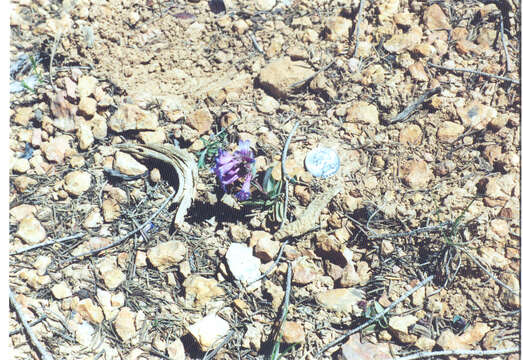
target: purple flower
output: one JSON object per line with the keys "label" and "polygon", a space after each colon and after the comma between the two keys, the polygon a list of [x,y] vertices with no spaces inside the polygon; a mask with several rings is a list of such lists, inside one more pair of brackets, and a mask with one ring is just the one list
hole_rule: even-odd
{"label": "purple flower", "polygon": [[251,195],[250,188],[252,178],[255,172],[255,161],[253,153],[250,147],[250,140],[240,141],[238,150],[231,154],[230,152],[219,149],[218,154],[215,160],[217,164],[212,168],[218,178],[224,191],[227,191],[227,186],[232,184],[241,179],[244,179],[241,189],[236,195],[239,201],[243,201],[249,199]]}

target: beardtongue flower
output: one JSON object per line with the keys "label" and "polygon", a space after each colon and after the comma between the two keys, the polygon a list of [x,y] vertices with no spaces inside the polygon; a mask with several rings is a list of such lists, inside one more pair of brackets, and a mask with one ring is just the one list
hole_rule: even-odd
{"label": "beardtongue flower", "polygon": [[224,191],[227,191],[227,187],[235,182],[243,180],[243,183],[240,191],[235,195],[239,201],[243,201],[249,199],[251,195],[250,188],[252,179],[255,172],[255,161],[253,153],[250,147],[250,140],[239,141],[239,148],[233,153],[220,149],[215,160],[216,164],[212,169],[218,178]]}

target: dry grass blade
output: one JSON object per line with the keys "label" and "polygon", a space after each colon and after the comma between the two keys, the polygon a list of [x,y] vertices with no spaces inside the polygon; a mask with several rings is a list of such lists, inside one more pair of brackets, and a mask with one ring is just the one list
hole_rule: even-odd
{"label": "dry grass blade", "polygon": [[142,159],[152,159],[164,162],[173,168],[178,177],[179,187],[174,202],[179,204],[175,215],[174,224],[180,226],[183,222],[188,210],[191,205],[195,192],[195,185],[198,180],[198,173],[197,164],[194,158],[190,153],[183,149],[179,149],[168,145],[147,145],[125,144],[115,146],[119,149],[130,154],[132,154]]}

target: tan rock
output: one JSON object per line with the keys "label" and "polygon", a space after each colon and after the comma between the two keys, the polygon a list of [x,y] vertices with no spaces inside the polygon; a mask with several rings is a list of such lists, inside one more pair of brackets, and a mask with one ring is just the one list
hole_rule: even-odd
{"label": "tan rock", "polygon": [[77,135],[79,143],[79,146],[81,150],[87,150],[94,142],[94,137],[91,129],[89,125],[88,125],[84,123],[78,126]]}
{"label": "tan rock", "polygon": [[229,331],[230,327],[228,323],[217,315],[215,314],[210,314],[188,327],[189,332],[193,336],[200,346],[201,350],[205,352],[211,349],[219,344],[219,340],[226,336]]}
{"label": "tan rock", "polygon": [[51,264],[52,260],[50,257],[46,256],[38,256],[36,260],[33,265],[35,269],[37,269],[38,276],[39,275],[44,275],[47,271],[48,266]]}
{"label": "tan rock", "polygon": [[409,160],[405,165],[401,167],[400,171],[400,175],[405,184],[410,187],[416,189],[423,188],[427,186],[432,177],[432,173],[429,168],[427,164],[424,160]]}
{"label": "tan rock", "polygon": [[80,99],[85,98],[94,93],[97,83],[97,79],[91,76],[83,76],[78,79],[78,82],[77,91],[80,98]]}
{"label": "tan rock", "polygon": [[29,122],[33,117],[33,111],[31,107],[19,107],[16,114],[14,117],[13,121],[14,123],[25,127],[29,124]]}
{"label": "tan rock", "polygon": [[280,243],[272,240],[272,235],[263,231],[254,231],[251,238],[252,243],[256,243],[254,250],[255,256],[259,258],[265,262],[272,260],[278,254],[280,247]]}
{"label": "tan rock", "polygon": [[71,290],[68,285],[64,282],[60,282],[51,288],[51,292],[52,292],[54,297],[59,300],[72,296],[72,294]]}
{"label": "tan rock", "polygon": [[264,89],[271,95],[278,98],[285,98],[290,94],[291,90],[290,86],[307,78],[313,75],[314,71],[305,63],[301,61],[291,61],[290,57],[284,57],[272,62],[260,71],[259,78],[260,86]]}
{"label": "tan rock", "polygon": [[148,144],[161,144],[165,142],[166,141],[166,137],[165,132],[162,128],[158,128],[157,130],[153,131],[143,131],[138,134],[139,139],[143,141],[143,143]]}
{"label": "tan rock", "polygon": [[117,201],[112,198],[108,198],[110,199],[105,199],[102,204],[102,208],[103,216],[105,222],[110,223],[116,220],[120,217],[121,212],[120,210],[120,206]]}
{"label": "tan rock", "polygon": [[16,173],[22,174],[27,172],[30,168],[30,164],[28,159],[22,158],[15,158],[11,166],[12,171]]}
{"label": "tan rock", "polygon": [[462,123],[466,127],[471,127],[476,130],[481,130],[485,129],[489,122],[490,122],[498,116],[496,109],[486,105],[480,103],[476,101],[474,101],[463,107],[461,106],[457,106],[456,110],[461,119]]}
{"label": "tan rock", "polygon": [[452,40],[457,41],[466,39],[468,35],[468,30],[464,27],[456,27],[451,30],[451,36]]}
{"label": "tan rock", "polygon": [[261,112],[267,114],[274,114],[279,107],[280,105],[278,101],[274,98],[270,96],[263,94],[261,98],[256,104],[257,109]]}
{"label": "tan rock", "polygon": [[32,288],[36,290],[38,290],[43,286],[47,285],[51,282],[51,278],[47,275],[38,275],[38,273],[34,270],[23,269],[18,273],[18,277],[23,280],[27,282],[28,285]]}
{"label": "tan rock", "polygon": [[384,47],[387,51],[398,54],[419,44],[422,38],[422,33],[421,29],[417,26],[413,26],[410,31],[406,33],[393,35],[391,38],[384,43]]}
{"label": "tan rock", "polygon": [[416,45],[413,49],[413,53],[420,56],[425,57],[429,57],[434,55],[438,52],[434,46],[427,43],[423,43]]}
{"label": "tan rock", "polygon": [[114,328],[116,332],[119,336],[124,342],[128,341],[136,335],[136,330],[135,323],[136,313],[132,312],[128,307],[124,307],[120,309],[120,310],[114,322]]}
{"label": "tan rock", "polygon": [[93,118],[88,121],[88,123],[91,127],[92,133],[95,139],[99,139],[97,140],[104,139],[107,135],[107,122],[104,116],[98,114],[94,114]]}
{"label": "tan rock", "polygon": [[417,317],[413,315],[407,315],[405,316],[394,316],[389,319],[389,326],[391,330],[408,334],[408,327],[409,327],[417,322]]}
{"label": "tan rock", "polygon": [[118,133],[130,130],[156,130],[158,127],[158,120],[155,114],[149,111],[143,110],[136,105],[132,104],[123,104],[113,115],[109,121],[108,126],[114,131]]}
{"label": "tan rock", "polygon": [[254,0],[253,2],[256,9],[260,11],[268,11],[273,9],[276,4],[276,0]]}
{"label": "tan rock", "polygon": [[424,336],[420,336],[415,343],[415,346],[419,349],[425,351],[431,351],[435,345],[436,343],[436,341],[430,338]]}
{"label": "tan rock", "polygon": [[352,288],[345,288],[343,289],[334,289],[325,291],[320,293],[316,295],[316,301],[323,307],[329,310],[351,314],[353,311],[353,307],[356,306],[359,301],[364,300],[364,292],[358,289]]}
{"label": "tan rock", "polygon": [[103,221],[103,219],[98,208],[96,208],[90,212],[85,219],[82,225],[84,228],[88,229],[92,228],[96,228],[102,225]]}
{"label": "tan rock", "polygon": [[429,30],[444,29],[450,29],[451,27],[447,17],[441,8],[438,4],[433,4],[425,11],[423,19],[425,24]]}
{"label": "tan rock", "polygon": [[347,110],[345,122],[362,124],[367,125],[379,125],[379,115],[377,107],[375,105],[364,102],[358,101],[351,105]]}
{"label": "tan rock", "polygon": [[285,294],[284,290],[279,286],[270,281],[271,280],[266,280],[264,283],[264,287],[267,292],[271,297],[272,299],[272,303],[271,303],[273,310],[278,311],[283,301]]}
{"label": "tan rock", "polygon": [[455,123],[450,121],[444,121],[442,126],[438,128],[437,135],[438,139],[443,142],[447,143],[451,143],[457,139],[464,132],[465,128],[460,124]]}
{"label": "tan rock", "polygon": [[46,237],[46,231],[40,223],[36,218],[32,216],[28,216],[20,221],[16,235],[22,239],[26,244],[33,245],[42,242]]}
{"label": "tan rock", "polygon": [[471,41],[464,39],[463,39],[456,42],[455,47],[456,51],[460,54],[465,55],[472,53],[479,55],[482,53],[482,49]]}
{"label": "tan rock", "polygon": [[308,284],[316,280],[323,275],[323,271],[319,268],[311,261],[305,257],[301,257],[293,262],[293,275],[292,282],[298,284]]}
{"label": "tan rock", "polygon": [[490,329],[486,324],[482,323],[478,323],[471,327],[470,327],[460,336],[453,333],[451,329],[444,330],[438,338],[436,343],[444,350],[472,349],[472,347],[480,341],[483,337]]}
{"label": "tan rock", "polygon": [[42,149],[47,160],[51,162],[54,162],[59,164],[63,163],[65,158],[65,154],[71,150],[69,143],[71,138],[66,135],[62,135],[51,139],[47,142],[42,144]]}
{"label": "tan rock", "polygon": [[302,325],[298,322],[294,321],[286,321],[282,327],[282,336],[283,342],[289,344],[293,344],[297,343],[300,344],[305,342],[305,332]]}
{"label": "tan rock", "polygon": [[113,269],[106,271],[102,273],[102,277],[107,288],[111,290],[113,290],[117,288],[126,278],[125,274],[118,268],[113,268]]}
{"label": "tan rock", "polygon": [[512,292],[504,287],[501,288],[501,292],[500,296],[502,304],[506,306],[511,309],[520,309],[520,284],[518,278],[512,274],[507,273],[503,273],[500,277],[501,282],[502,281],[516,293]]}
{"label": "tan rock", "polygon": [[148,258],[152,265],[158,268],[158,270],[163,271],[169,267],[174,265],[182,261],[186,253],[186,249],[183,243],[180,241],[173,240],[168,242],[161,243],[158,245],[148,250],[147,253]]}
{"label": "tan rock", "polygon": [[334,16],[327,19],[325,31],[327,40],[331,41],[344,40],[348,35],[349,31],[352,26],[352,21],[344,17],[340,16]]}
{"label": "tan rock", "polygon": [[68,192],[69,194],[77,196],[81,195],[90,188],[91,182],[91,175],[83,171],[77,170],[69,173],[65,176],[64,181],[64,190]]}
{"label": "tan rock", "polygon": [[233,22],[232,27],[232,29],[241,35],[245,33],[249,28],[249,26],[243,19],[239,19],[239,20]]}
{"label": "tan rock", "polygon": [[408,67],[409,72],[413,79],[418,81],[425,82],[429,81],[429,77],[427,75],[424,68],[423,63],[418,61]]}
{"label": "tan rock", "polygon": [[76,310],[80,315],[84,319],[92,323],[99,324],[103,321],[104,317],[102,310],[99,306],[93,304],[92,300],[89,297],[78,302],[78,305],[76,306]]}
{"label": "tan rock", "polygon": [[390,23],[400,10],[400,0],[390,0],[388,1],[383,1],[378,3],[378,17],[379,23],[383,25],[383,24]]}
{"label": "tan rock", "polygon": [[145,166],[136,160],[132,155],[119,151],[115,153],[114,169],[124,174],[132,176],[138,175],[142,174],[148,170]]}
{"label": "tan rock", "polygon": [[90,118],[91,117],[96,113],[97,105],[97,103],[95,99],[88,97],[81,97],[78,106],[78,110],[84,115]]}
{"label": "tan rock", "polygon": [[199,307],[205,305],[209,301],[217,297],[225,294],[224,290],[218,286],[218,282],[213,278],[208,279],[198,275],[190,275],[183,283],[184,289],[185,287],[186,300],[190,306],[194,306]]}
{"label": "tan rock", "polygon": [[207,108],[203,108],[195,111],[187,117],[187,124],[196,130],[197,130],[200,135],[204,134],[210,131],[213,122],[213,118],[211,114]]}
{"label": "tan rock", "polygon": [[421,129],[418,125],[414,124],[409,124],[400,131],[399,138],[400,143],[405,144],[418,145],[421,143],[423,134]]}

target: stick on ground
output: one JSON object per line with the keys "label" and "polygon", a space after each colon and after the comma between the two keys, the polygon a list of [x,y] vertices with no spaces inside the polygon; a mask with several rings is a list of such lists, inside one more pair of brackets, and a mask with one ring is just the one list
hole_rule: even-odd
{"label": "stick on ground", "polygon": [[30,339],[31,342],[37,350],[42,360],[53,360],[52,356],[39,341],[33,332],[23,313],[22,309],[20,305],[15,298],[13,292],[9,288],[9,296],[10,302],[16,312],[18,317],[22,323],[23,326]]}
{"label": "stick on ground", "polygon": [[434,275],[431,275],[425,279],[414,287],[408,291],[399,298],[392,303],[391,305],[363,324],[341,336],[336,339],[319,350],[315,357],[318,358],[327,350],[332,347],[342,342],[348,338],[352,335],[362,330],[375,322],[384,316],[398,304],[420,288],[424,286],[433,279]]}
{"label": "stick on ground", "polygon": [[460,68],[451,68],[439,65],[434,64],[430,62],[427,62],[428,65],[436,68],[449,71],[460,72],[465,72],[474,74],[486,77],[493,78],[500,80],[511,82],[518,85],[521,83],[517,80],[515,80],[510,78],[488,73],[470,69]]}
{"label": "stick on ground", "polygon": [[10,256],[13,255],[18,255],[35,249],[55,244],[55,243],[59,243],[78,238],[82,237],[86,234],[84,233],[77,233],[77,234],[57,239],[51,240],[41,243],[26,247],[16,251],[16,252],[9,254]]}
{"label": "stick on ground", "polygon": [[390,359],[391,360],[412,360],[430,357],[443,356],[488,356],[515,353],[519,351],[519,348],[516,347],[512,348],[503,349],[495,350],[451,350],[431,352],[423,352],[402,357]]}

